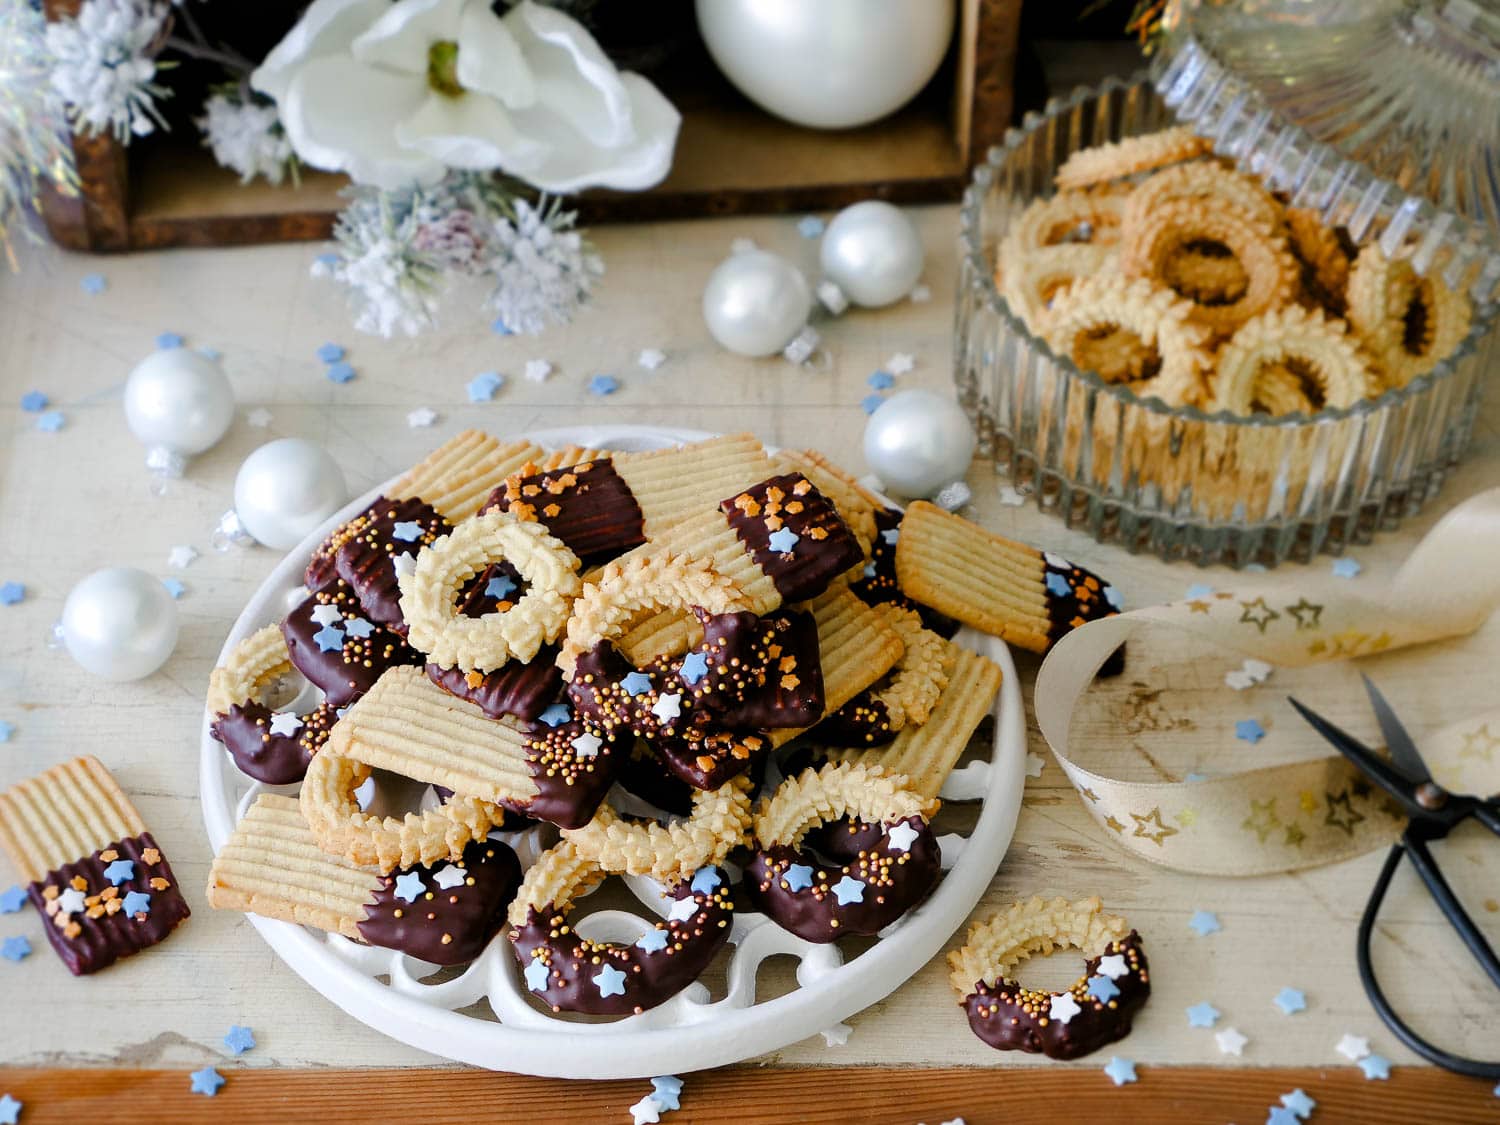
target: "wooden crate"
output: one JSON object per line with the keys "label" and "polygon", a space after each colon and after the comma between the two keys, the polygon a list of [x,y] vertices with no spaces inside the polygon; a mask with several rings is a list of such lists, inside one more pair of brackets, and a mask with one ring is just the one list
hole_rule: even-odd
{"label": "wooden crate", "polygon": [[[702,215],[825,209],[872,197],[911,202],[958,198],[972,166],[1011,124],[1014,70],[1021,0],[962,0],[954,46],[938,75],[914,102],[887,120],[840,133],[793,126],[759,110],[726,84],[702,47],[665,77],[652,76],[684,115],[673,171],[659,187],[640,193],[587,192],[576,200],[584,222],[648,220]],[[328,236],[346,177],[304,169],[299,185],[240,184],[236,175],[216,165],[191,129],[123,146],[108,137],[73,139],[82,189],[78,199],[53,195],[44,200],[44,217],[54,240],[70,249],[99,252],[322,239]],[[80,0],[45,0],[50,19],[77,9]]]}

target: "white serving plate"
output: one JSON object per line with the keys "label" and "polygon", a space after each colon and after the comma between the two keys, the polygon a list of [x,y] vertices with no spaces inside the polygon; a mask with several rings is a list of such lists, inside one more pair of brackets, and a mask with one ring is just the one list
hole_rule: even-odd
{"label": "white serving plate", "polygon": [[[995,660],[1003,669],[991,756],[954,771],[942,793],[944,800],[982,800],[980,815],[971,834],[941,836],[944,875],[929,899],[885,930],[869,948],[846,962],[839,946],[809,944],[757,913],[735,914],[723,997],[711,1003],[707,986],[697,982],[655,1009],[609,1023],[582,1023],[555,1017],[528,999],[509,942],[500,934],[470,967],[435,984],[423,983],[435,968],[400,952],[371,947],[297,925],[250,915],[249,919],[272,949],[313,988],[359,1021],[395,1039],[434,1054],[481,1067],[549,1077],[611,1079],[646,1077],[730,1064],[784,1047],[837,1024],[891,993],[939,952],[981,898],[1010,844],[1021,802],[1026,744],[1023,707],[1011,654],[1001,640],[965,630],[958,639]],[[226,639],[220,662],[243,637],[282,618],[300,596],[304,569],[314,549],[336,525],[362,510],[382,491],[377,487],[349,504],[284,558],[248,602]],[[200,748],[200,781],[205,824],[215,852],[225,844],[241,812],[267,787],[244,776],[210,733],[206,714]],[[658,448],[713,436],[699,431],[622,425],[561,428],[527,435],[547,448],[575,445],[618,450]],[[756,975],[763,960],[778,953],[798,957],[796,990],[756,1003]],[[580,919],[581,932],[596,939],[632,940],[645,930],[646,920],[627,912],[608,909]],[[533,860],[542,843],[537,828],[510,838],[525,865]],[[647,908],[661,909],[649,879],[625,881]]]}

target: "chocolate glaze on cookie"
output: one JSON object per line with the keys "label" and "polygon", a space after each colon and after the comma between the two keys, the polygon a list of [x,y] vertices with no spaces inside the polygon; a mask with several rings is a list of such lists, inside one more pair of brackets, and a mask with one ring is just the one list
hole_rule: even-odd
{"label": "chocolate glaze on cookie", "polygon": [[878,822],[868,822],[846,817],[839,820],[817,825],[807,832],[803,840],[803,849],[810,849],[822,857],[847,864],[857,858],[860,852],[876,846],[885,834],[885,826]]}
{"label": "chocolate glaze on cookie", "polygon": [[694,788],[666,767],[647,743],[638,739],[632,750],[621,755],[616,781],[621,787],[633,795],[668,813],[683,816],[690,816]]}
{"label": "chocolate glaze on cookie", "polygon": [[543,721],[531,723],[527,765],[539,793],[529,801],[501,802],[507,808],[537,820],[544,820],[563,828],[579,828],[591,819],[615,779],[622,744],[594,733],[580,720],[572,718],[555,726]]}
{"label": "chocolate glaze on cookie", "polygon": [[[292,664],[336,707],[345,707],[360,699],[391,666],[419,663],[421,657],[399,634],[375,624],[362,615],[362,607],[345,581],[336,577],[329,585],[315,592],[292,610],[282,622],[281,629]],[[333,614],[325,606],[337,611],[337,622]]]}
{"label": "chocolate glaze on cookie", "polygon": [[[382,877],[381,884],[358,926],[361,936],[372,945],[396,949],[433,964],[452,965],[474,960],[504,926],[506,909],[521,881],[521,866],[512,848],[497,840],[476,840],[466,846],[459,864],[444,863],[429,867],[416,866]],[[411,877],[414,873],[421,881],[421,891],[416,893]]]}
{"label": "chocolate glaze on cookie", "polygon": [[892,728],[888,709],[883,701],[876,698],[867,690],[856,696],[842,707],[825,718],[816,726],[810,737],[823,745],[858,748],[885,745],[893,741],[899,732]]}
{"label": "chocolate glaze on cookie", "polygon": [[880,839],[851,858],[845,867],[824,866],[810,851],[779,845],[757,851],[745,871],[745,885],[756,906],[788,930],[809,941],[825,944],[843,936],[876,934],[926,897],[935,883],[940,869],[941,851],[925,819],[915,815],[883,826]]}
{"label": "chocolate glaze on cookie", "polygon": [[[1119,592],[1098,575],[1050,552],[1044,552],[1044,580],[1049,621],[1049,646],[1069,631],[1091,621],[1119,614],[1123,604]],[[1125,648],[1122,644],[1108,659],[1098,672],[1101,677],[1116,676],[1124,670]]]}
{"label": "chocolate glaze on cookie", "polygon": [[[162,941],[191,914],[178,889],[172,870],[149,832],[116,842],[73,863],[63,865],[28,887],[28,898],[47,921],[45,936],[73,975],[90,974]],[[81,900],[81,908],[73,913],[63,910],[74,899]],[[128,874],[120,865],[128,864]]]}
{"label": "chocolate glaze on cookie", "polygon": [[[698,978],[728,937],[733,915],[732,894],[727,874],[720,868],[703,868],[690,880],[668,890],[679,907],[633,943],[597,943],[580,937],[570,923],[571,907],[559,910],[550,905],[529,910],[524,925],[510,929],[509,936],[522,970],[522,987],[553,1009],[604,1015],[628,1015],[655,1007]],[[531,967],[538,962],[545,970]]]}
{"label": "chocolate glaze on cookie", "polygon": [[408,553],[415,559],[421,550],[452,529],[446,518],[417,497],[397,501],[380,496],[364,511],[336,529],[315,552],[305,575],[309,590],[325,587],[335,573],[350,585],[366,616],[377,625],[384,625],[404,635],[405,625],[399,609],[399,590],[394,559]]}
{"label": "chocolate glaze on cookie", "polygon": [[[1080,1057],[1124,1037],[1131,1029],[1132,1017],[1150,995],[1149,970],[1138,932],[1132,931],[1124,940],[1110,944],[1100,956],[1087,960],[1084,975],[1068,990],[1080,1010],[1066,1021],[1050,1018],[1052,993],[1026,989],[1011,980],[1000,980],[993,988],[981,980],[963,1003],[972,1030],[983,1041],[1000,1050],[1020,1050],[1065,1060]],[[1101,962],[1110,957],[1121,958],[1125,972],[1118,972],[1119,962],[1114,962],[1114,978],[1101,973]],[[1094,990],[1110,999],[1098,1000],[1091,992],[1091,982],[1110,981],[1112,988],[1095,983]]]}
{"label": "chocolate glaze on cookie", "polygon": [[509,511],[520,520],[541,522],[587,566],[598,565],[646,542],[643,513],[633,495],[608,458],[554,470],[510,477],[490,495],[480,513],[496,510]]}
{"label": "chocolate glaze on cookie", "polygon": [[216,716],[210,727],[211,735],[224,745],[239,770],[251,778],[270,785],[292,784],[301,781],[313,756],[324,744],[337,717],[337,708],[325,701],[312,711],[297,716],[299,726],[292,735],[272,732],[273,711],[253,700],[241,705],[234,705],[227,714]]}
{"label": "chocolate glaze on cookie", "polygon": [[869,605],[892,604],[918,613],[925,628],[951,640],[961,626],[959,622],[911,599],[902,592],[897,581],[895,563],[896,543],[903,514],[898,508],[884,508],[875,513],[877,534],[872,547],[871,558],[864,569],[862,577],[851,583],[850,589]]}
{"label": "chocolate glaze on cookie", "polygon": [[[808,600],[824,592],[834,579],[860,562],[862,552],[856,539],[830,502],[799,472],[770,478],[722,502],[718,505],[748,553],[769,577],[785,603]],[[772,543],[772,536],[790,531],[791,547]]]}

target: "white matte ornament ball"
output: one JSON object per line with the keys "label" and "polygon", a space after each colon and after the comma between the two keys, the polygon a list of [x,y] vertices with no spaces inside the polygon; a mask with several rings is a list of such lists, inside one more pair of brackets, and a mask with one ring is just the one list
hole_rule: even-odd
{"label": "white matte ornament ball", "polygon": [[785,259],[760,249],[733,254],[716,268],[705,289],[702,303],[704,320],[713,338],[729,351],[748,356],[768,356],[782,351],[806,325],[814,304],[811,290],[801,272]]}
{"label": "white matte ornament ball", "polygon": [[804,126],[833,129],[850,128],[883,118],[907,103],[927,84],[945,57],[952,40],[956,0],[696,0],[698,27],[719,69],[744,94],[772,114]]}
{"label": "white matte ornament ball", "polygon": [[869,417],[862,442],[867,465],[889,491],[905,498],[930,498],[947,485],[966,476],[977,441],[969,418],[952,398],[928,390],[912,389],[892,395]]}
{"label": "white matte ornament ball", "polygon": [[124,401],[127,423],[132,433],[151,449],[161,448],[180,457],[205,452],[222,438],[233,421],[235,404],[232,386],[216,361],[194,350],[180,347],[155,351],[132,370],[125,385]]}
{"label": "white matte ornament ball", "polygon": [[265,444],[248,456],[237,474],[234,491],[234,508],[245,530],[261,544],[274,549],[289,551],[342,507],[348,500],[347,484],[338,465],[322,447],[303,439],[287,438]]}
{"label": "white matte ornament ball", "polygon": [[853,303],[865,307],[883,307],[908,296],[923,272],[925,253],[921,237],[911,219],[900,209],[883,201],[870,200],[853,205],[840,212],[827,226],[820,248],[820,263],[823,271]]}
{"label": "white matte ornament ball", "polygon": [[159,579],[141,569],[121,567],[96,571],[75,585],[67,597],[59,625],[64,646],[75,662],[92,674],[111,680],[122,681],[140,679],[156,671],[172,655],[178,636],[178,609],[171,595]]}

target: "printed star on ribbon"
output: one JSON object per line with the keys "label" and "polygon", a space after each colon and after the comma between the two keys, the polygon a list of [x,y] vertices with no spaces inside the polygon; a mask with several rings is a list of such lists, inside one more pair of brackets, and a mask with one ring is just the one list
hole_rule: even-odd
{"label": "printed star on ribbon", "polygon": [[1081,1013],[1082,1009],[1070,992],[1051,995],[1048,1015],[1051,1019],[1066,1026],[1076,1016]]}
{"label": "printed star on ribbon", "polygon": [[1263,801],[1250,798],[1251,812],[1243,821],[1241,827],[1255,832],[1260,842],[1264,843],[1271,831],[1282,823],[1275,811],[1276,798],[1272,796]]}
{"label": "printed star on ribbon", "polygon": [[1255,625],[1260,633],[1264,634],[1267,626],[1270,622],[1279,619],[1281,615],[1271,608],[1265,601],[1264,597],[1258,597],[1252,601],[1240,603],[1243,608],[1242,614],[1238,620],[1242,623]]}
{"label": "printed star on ribbon", "polygon": [[1324,823],[1328,826],[1340,829],[1348,836],[1353,836],[1355,826],[1365,820],[1364,815],[1352,809],[1350,792],[1346,789],[1337,794],[1325,793],[1327,804],[1327,812]]}
{"label": "printed star on ribbon", "polygon": [[1300,598],[1297,603],[1284,607],[1286,612],[1295,620],[1298,631],[1317,629],[1324,606],[1312,603],[1304,596]]}
{"label": "printed star on ribbon", "polygon": [[1178,834],[1179,830],[1163,823],[1161,812],[1159,806],[1144,815],[1133,812],[1129,813],[1136,825],[1132,836],[1145,838],[1160,847],[1166,838]]}
{"label": "printed star on ribbon", "polygon": [[846,905],[863,902],[866,884],[846,874],[831,888],[839,905]]}
{"label": "printed star on ribbon", "polygon": [[295,712],[285,711],[272,713],[269,728],[271,735],[290,737],[295,736],[300,729],[305,725]]}
{"label": "printed star on ribbon", "polygon": [[624,972],[610,965],[604,965],[598,974],[591,978],[598,987],[600,995],[603,999],[613,995],[624,995],[626,976]]}

